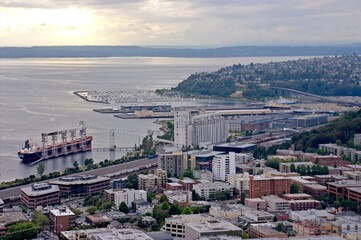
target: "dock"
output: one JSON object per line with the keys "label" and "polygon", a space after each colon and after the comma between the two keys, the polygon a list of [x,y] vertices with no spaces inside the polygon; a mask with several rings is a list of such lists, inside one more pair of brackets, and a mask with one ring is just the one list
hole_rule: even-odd
{"label": "dock", "polygon": [[104,152],[105,151],[133,151],[135,150],[134,147],[117,147],[113,148],[92,148],[92,151]]}

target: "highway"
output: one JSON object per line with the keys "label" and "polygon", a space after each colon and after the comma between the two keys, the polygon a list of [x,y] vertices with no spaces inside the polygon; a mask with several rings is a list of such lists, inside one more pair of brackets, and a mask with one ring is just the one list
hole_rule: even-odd
{"label": "highway", "polygon": [[[66,176],[88,175],[94,175],[101,176],[112,173],[115,173],[125,169],[129,169],[137,167],[145,166],[149,164],[152,164],[157,163],[157,158],[150,159],[146,158],[141,159],[116,165],[113,165],[102,168],[94,169],[89,171],[73,174],[68,175]],[[29,186],[32,184],[25,184],[27,185],[23,185],[6,189],[0,191],[0,198],[2,199],[14,196],[16,196],[20,195],[20,188],[27,187],[25,186]],[[47,182],[55,180],[60,178],[59,176],[58,178],[54,178],[46,180],[39,182]]]}

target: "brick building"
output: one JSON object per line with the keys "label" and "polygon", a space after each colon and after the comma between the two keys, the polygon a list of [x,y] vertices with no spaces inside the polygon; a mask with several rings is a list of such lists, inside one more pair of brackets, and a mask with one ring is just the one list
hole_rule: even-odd
{"label": "brick building", "polygon": [[53,181],[49,183],[59,186],[59,189],[62,196],[84,196],[88,195],[97,194],[102,191],[106,189],[110,188],[110,179],[106,177],[97,176],[93,175],[78,175],[80,176],[62,177],[57,180]]}
{"label": "brick building", "polygon": [[52,228],[55,233],[58,234],[62,231],[65,231],[70,227],[75,225],[75,220],[76,216],[72,211],[65,207],[62,207],[62,208],[50,210],[49,213],[49,222],[50,228]]}
{"label": "brick building", "polygon": [[250,187],[249,192],[250,198],[258,198],[262,196],[272,195],[281,196],[286,193],[290,193],[290,185],[289,180],[288,178],[280,177],[271,177],[257,176],[253,176],[251,177],[250,178]]}
{"label": "brick building", "polygon": [[59,187],[55,185],[51,185],[46,183],[35,183],[30,186],[22,188],[21,187],[21,192],[20,199],[21,201],[27,208],[34,209],[38,206],[45,206],[59,204],[60,202],[60,194]]}

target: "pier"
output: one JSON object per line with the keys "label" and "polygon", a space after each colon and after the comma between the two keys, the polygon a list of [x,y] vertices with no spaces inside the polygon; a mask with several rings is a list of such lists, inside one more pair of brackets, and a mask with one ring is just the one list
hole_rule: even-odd
{"label": "pier", "polygon": [[107,148],[92,148],[92,151],[104,152],[107,151],[133,151],[136,149],[133,147],[112,147],[114,148],[109,147]]}

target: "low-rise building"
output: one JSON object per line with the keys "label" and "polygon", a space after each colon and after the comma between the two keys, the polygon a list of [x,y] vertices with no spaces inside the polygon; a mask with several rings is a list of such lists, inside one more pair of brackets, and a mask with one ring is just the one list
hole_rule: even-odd
{"label": "low-rise building", "polygon": [[312,199],[312,196],[308,194],[302,193],[295,193],[291,194],[284,194],[283,197],[284,199],[289,200],[305,200]]}
{"label": "low-rise building", "polygon": [[219,218],[230,220],[234,220],[238,218],[240,216],[244,215],[244,212],[247,207],[243,206],[245,205],[235,204],[223,204],[219,205],[212,205],[209,210],[209,214],[214,217]]}
{"label": "low-rise building", "polygon": [[175,204],[173,203],[178,202],[182,207],[187,206],[190,202],[191,204],[192,198],[192,192],[190,191],[166,191],[163,193],[167,196],[169,204]]}
{"label": "low-rise building", "polygon": [[213,176],[212,172],[211,172],[207,170],[193,170],[193,174],[195,179],[198,180],[207,180],[211,182],[213,181]]}
{"label": "low-rise building", "polygon": [[193,179],[186,177],[182,178],[184,179],[179,180],[179,183],[182,184],[183,188],[183,190],[191,190],[193,189],[193,185],[196,183]]}
{"label": "low-rise building", "polygon": [[209,182],[207,183],[200,183],[193,185],[193,189],[199,196],[203,197],[207,200],[216,198],[216,193],[219,192],[229,191],[232,197],[233,193],[233,185],[232,187],[229,183],[217,182]]}
{"label": "low-rise building", "polygon": [[165,188],[167,190],[174,190],[172,191],[177,190],[183,190],[183,185],[179,183],[175,182],[169,182],[171,183],[166,183]]}
{"label": "low-rise building", "polygon": [[58,185],[60,192],[62,196],[84,196],[96,194],[106,189],[110,188],[110,180],[108,177],[104,177],[92,175],[80,175],[78,176],[74,176],[62,177],[57,180],[52,181],[51,180],[49,184]]}
{"label": "low-rise building", "polygon": [[251,208],[253,208],[257,210],[264,211],[268,210],[267,209],[267,204],[265,200],[260,198],[246,198],[245,201],[245,205]]}
{"label": "low-rise building", "polygon": [[136,201],[146,201],[147,199],[147,192],[143,190],[127,189],[121,189],[120,191],[116,191],[114,194],[114,204],[116,208],[119,208],[120,205],[123,201],[128,207],[132,207],[132,204]]}
{"label": "low-rise building", "polygon": [[126,182],[127,178],[118,178],[120,179],[115,179],[111,180],[111,188],[113,189],[117,189],[126,188]]}
{"label": "low-rise building", "polygon": [[361,187],[348,187],[347,190],[346,198],[350,200],[356,201],[357,203],[361,203]]}
{"label": "low-rise building", "polygon": [[327,115],[323,115],[311,114],[313,115],[308,115],[300,116],[288,119],[290,120],[290,127],[299,127],[304,128],[322,124],[327,122]]}
{"label": "low-rise building", "polygon": [[332,155],[328,156],[315,155],[310,157],[310,161],[315,164],[318,164],[322,166],[331,166],[335,167],[346,166],[350,164],[351,163],[342,159],[344,158]]}
{"label": "low-rise building", "polygon": [[54,232],[58,234],[62,231],[64,231],[71,227],[75,225],[75,221],[76,215],[69,209],[65,207],[60,207],[62,208],[53,209],[49,211],[49,223],[50,227]]}
{"label": "low-rise building", "polygon": [[95,227],[104,227],[108,225],[112,220],[109,216],[101,214],[94,214],[92,215],[87,215],[86,218],[86,222],[90,224]]}
{"label": "low-rise building", "polygon": [[155,206],[154,204],[147,201],[135,201],[136,212],[141,215],[145,215],[149,213],[152,213],[153,211],[154,206]]}
{"label": "low-rise building", "polygon": [[262,226],[250,226],[248,229],[248,234],[250,238],[266,238],[285,239],[288,237],[287,234],[283,233],[284,232],[279,232],[271,228]]}
{"label": "low-rise building", "polygon": [[12,225],[18,223],[16,222],[25,221],[29,221],[29,220],[22,211],[12,211],[10,212],[0,212],[0,240],[6,234],[6,230]]}
{"label": "low-rise building", "polygon": [[301,211],[311,209],[315,209],[320,206],[320,201],[309,199],[305,200],[290,200],[288,201],[289,205],[289,208],[293,211]]}
{"label": "low-rise building", "polygon": [[165,220],[165,224],[163,226],[161,230],[166,231],[171,233],[173,237],[178,238],[185,238],[185,225],[186,223],[197,222],[208,222],[206,221],[214,220],[214,218],[208,215],[202,214],[193,214],[189,215],[174,215],[170,218],[166,218]]}
{"label": "low-rise building", "polygon": [[105,239],[121,239],[144,240],[152,240],[154,239],[143,232],[137,229],[127,228],[120,229],[110,228],[96,228],[94,229],[86,229],[69,231],[65,231],[61,232],[61,239],[70,240],[74,240],[97,239],[101,240]]}
{"label": "low-rise building", "polygon": [[311,167],[315,164],[311,162],[281,162],[279,165],[279,171],[285,173],[291,173],[291,166],[294,166],[295,169],[300,166]]}
{"label": "low-rise building", "polygon": [[347,194],[347,188],[354,187],[361,187],[361,181],[349,180],[342,180],[344,181],[332,182],[328,182],[327,185],[327,192],[331,195],[335,196],[336,198],[342,195],[342,196],[346,196]]}
{"label": "low-rise building", "polygon": [[293,222],[293,230],[298,233],[296,234],[299,236],[305,237],[304,236],[308,237],[324,235],[328,235],[329,234],[329,230],[328,232],[323,225],[314,221],[305,220],[303,221],[297,221]]}
{"label": "low-rise building", "polygon": [[55,205],[60,203],[60,191],[58,186],[56,185],[52,185],[45,183],[35,183],[30,186],[22,188],[21,189],[21,193],[20,197],[21,201],[27,208],[34,209],[39,206],[42,206]]}
{"label": "low-rise building", "polygon": [[264,199],[267,203],[267,211],[270,212],[281,212],[288,211],[290,210],[289,206],[288,201],[284,199],[274,195],[269,195],[271,196],[263,196],[262,199]]}
{"label": "low-rise building", "polygon": [[183,226],[185,226],[185,239],[189,240],[193,240],[198,239],[201,237],[212,237],[220,235],[241,235],[243,231],[242,229],[226,221],[224,221],[213,219],[215,220],[209,220],[205,222],[193,222],[187,223]]}

